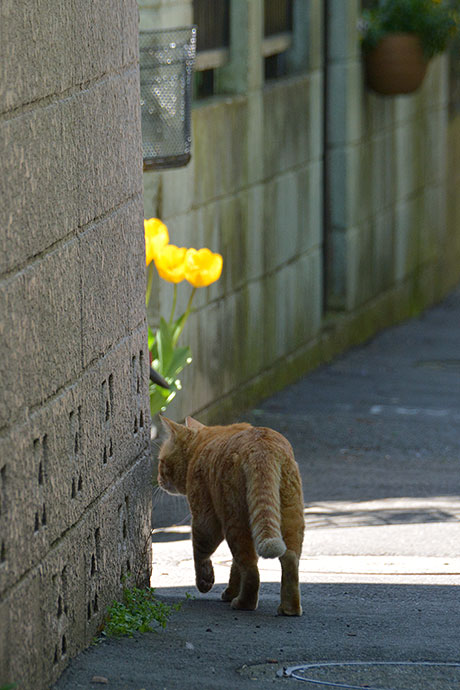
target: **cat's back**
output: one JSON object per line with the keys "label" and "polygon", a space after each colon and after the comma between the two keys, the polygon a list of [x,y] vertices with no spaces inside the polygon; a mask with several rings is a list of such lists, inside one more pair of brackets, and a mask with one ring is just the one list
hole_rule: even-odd
{"label": "cat's back", "polygon": [[281,459],[286,458],[293,458],[293,453],[292,448],[288,440],[280,433],[268,427],[250,427],[234,435],[232,446],[234,445],[235,451],[241,453],[243,458],[250,458],[258,455]]}
{"label": "cat's back", "polygon": [[202,459],[206,464],[210,463],[218,465],[225,464],[230,460],[233,465],[242,465],[266,458],[266,462],[289,463],[294,462],[294,456],[290,443],[282,434],[268,427],[255,427],[246,423],[240,423],[224,426],[205,427],[197,436],[194,452],[196,459]]}

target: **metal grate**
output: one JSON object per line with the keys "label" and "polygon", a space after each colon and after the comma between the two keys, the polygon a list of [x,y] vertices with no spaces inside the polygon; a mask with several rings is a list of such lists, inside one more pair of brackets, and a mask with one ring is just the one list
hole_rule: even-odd
{"label": "metal grate", "polygon": [[270,36],[276,34],[288,32],[292,31],[293,21],[292,22],[293,10],[293,0],[265,0],[264,5],[264,36]]}
{"label": "metal grate", "polygon": [[193,19],[194,23],[198,28],[198,36],[197,51],[200,52],[229,47],[230,29],[229,30],[230,0],[193,0]]}
{"label": "metal grate", "polygon": [[142,130],[144,169],[157,169],[179,167],[186,165],[190,159],[191,151],[191,115],[192,77],[196,48],[196,27],[140,32],[139,44],[140,52],[140,74]]}

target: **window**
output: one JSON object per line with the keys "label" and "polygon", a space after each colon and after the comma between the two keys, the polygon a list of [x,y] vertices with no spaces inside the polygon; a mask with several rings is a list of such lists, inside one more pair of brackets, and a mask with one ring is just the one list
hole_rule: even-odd
{"label": "window", "polygon": [[203,98],[213,95],[215,91],[214,76],[216,69],[226,64],[229,58],[230,30],[230,0],[193,0],[193,20],[197,27],[197,54],[195,64],[195,98]]}
{"label": "window", "polygon": [[265,79],[271,79],[285,76],[288,72],[286,56],[286,52],[292,45],[293,11],[293,0],[264,0],[264,30],[263,55],[265,62]]}

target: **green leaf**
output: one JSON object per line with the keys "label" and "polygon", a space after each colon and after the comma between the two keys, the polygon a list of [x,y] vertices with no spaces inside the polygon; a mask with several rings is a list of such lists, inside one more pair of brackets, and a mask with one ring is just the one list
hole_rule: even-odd
{"label": "green leaf", "polygon": [[190,314],[186,311],[173,323],[172,328],[172,342],[174,346],[177,344],[177,341],[184,327],[186,321],[189,315]]}
{"label": "green leaf", "polygon": [[153,354],[151,355],[155,358],[153,353],[154,347],[156,350],[156,332],[154,331],[148,326],[148,345],[149,351]]}
{"label": "green leaf", "polygon": [[156,339],[158,347],[159,373],[165,376],[171,359],[173,354],[173,348],[171,331],[167,323],[164,318],[161,318],[160,323],[160,327],[157,333]]}
{"label": "green leaf", "polygon": [[176,394],[177,389],[167,390],[152,384],[150,391],[150,411],[152,417],[160,412],[165,410],[167,405],[173,400]]}
{"label": "green leaf", "polygon": [[191,362],[191,353],[190,348],[188,346],[184,347],[176,348],[173,353],[168,368],[164,373],[169,383],[171,378],[171,384],[177,376],[177,374],[181,372],[187,364]]}
{"label": "green leaf", "polygon": [[151,415],[153,416],[164,410],[168,404],[172,401],[181,387],[177,377],[184,367],[192,361],[190,347],[176,347],[176,343],[184,327],[186,321],[191,312],[190,308],[191,298],[188,307],[185,313],[170,325],[164,318],[160,318],[160,325],[156,330],[148,329],[148,344],[152,359],[152,365],[166,380],[170,386],[169,390],[160,387],[150,382],[149,390]]}
{"label": "green leaf", "polygon": [[[173,352],[172,357],[167,371],[160,371],[170,385],[170,389],[164,389],[151,382],[149,387],[150,401],[150,411],[152,417],[164,410],[167,406],[174,398],[178,390],[180,390],[180,383],[177,378],[178,374],[192,361],[190,348],[188,347],[176,348]],[[160,370],[160,366],[156,367]]]}

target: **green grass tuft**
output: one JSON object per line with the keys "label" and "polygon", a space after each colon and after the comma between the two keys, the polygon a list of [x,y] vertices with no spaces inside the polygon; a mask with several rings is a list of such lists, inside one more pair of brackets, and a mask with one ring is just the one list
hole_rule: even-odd
{"label": "green grass tuft", "polygon": [[155,597],[153,588],[140,589],[136,587],[125,588],[123,590],[123,602],[116,601],[108,608],[106,622],[102,635],[110,637],[120,637],[125,636],[132,637],[135,632],[149,632],[154,630],[154,622],[164,629],[172,613],[181,609],[181,603],[171,605],[158,601]]}

